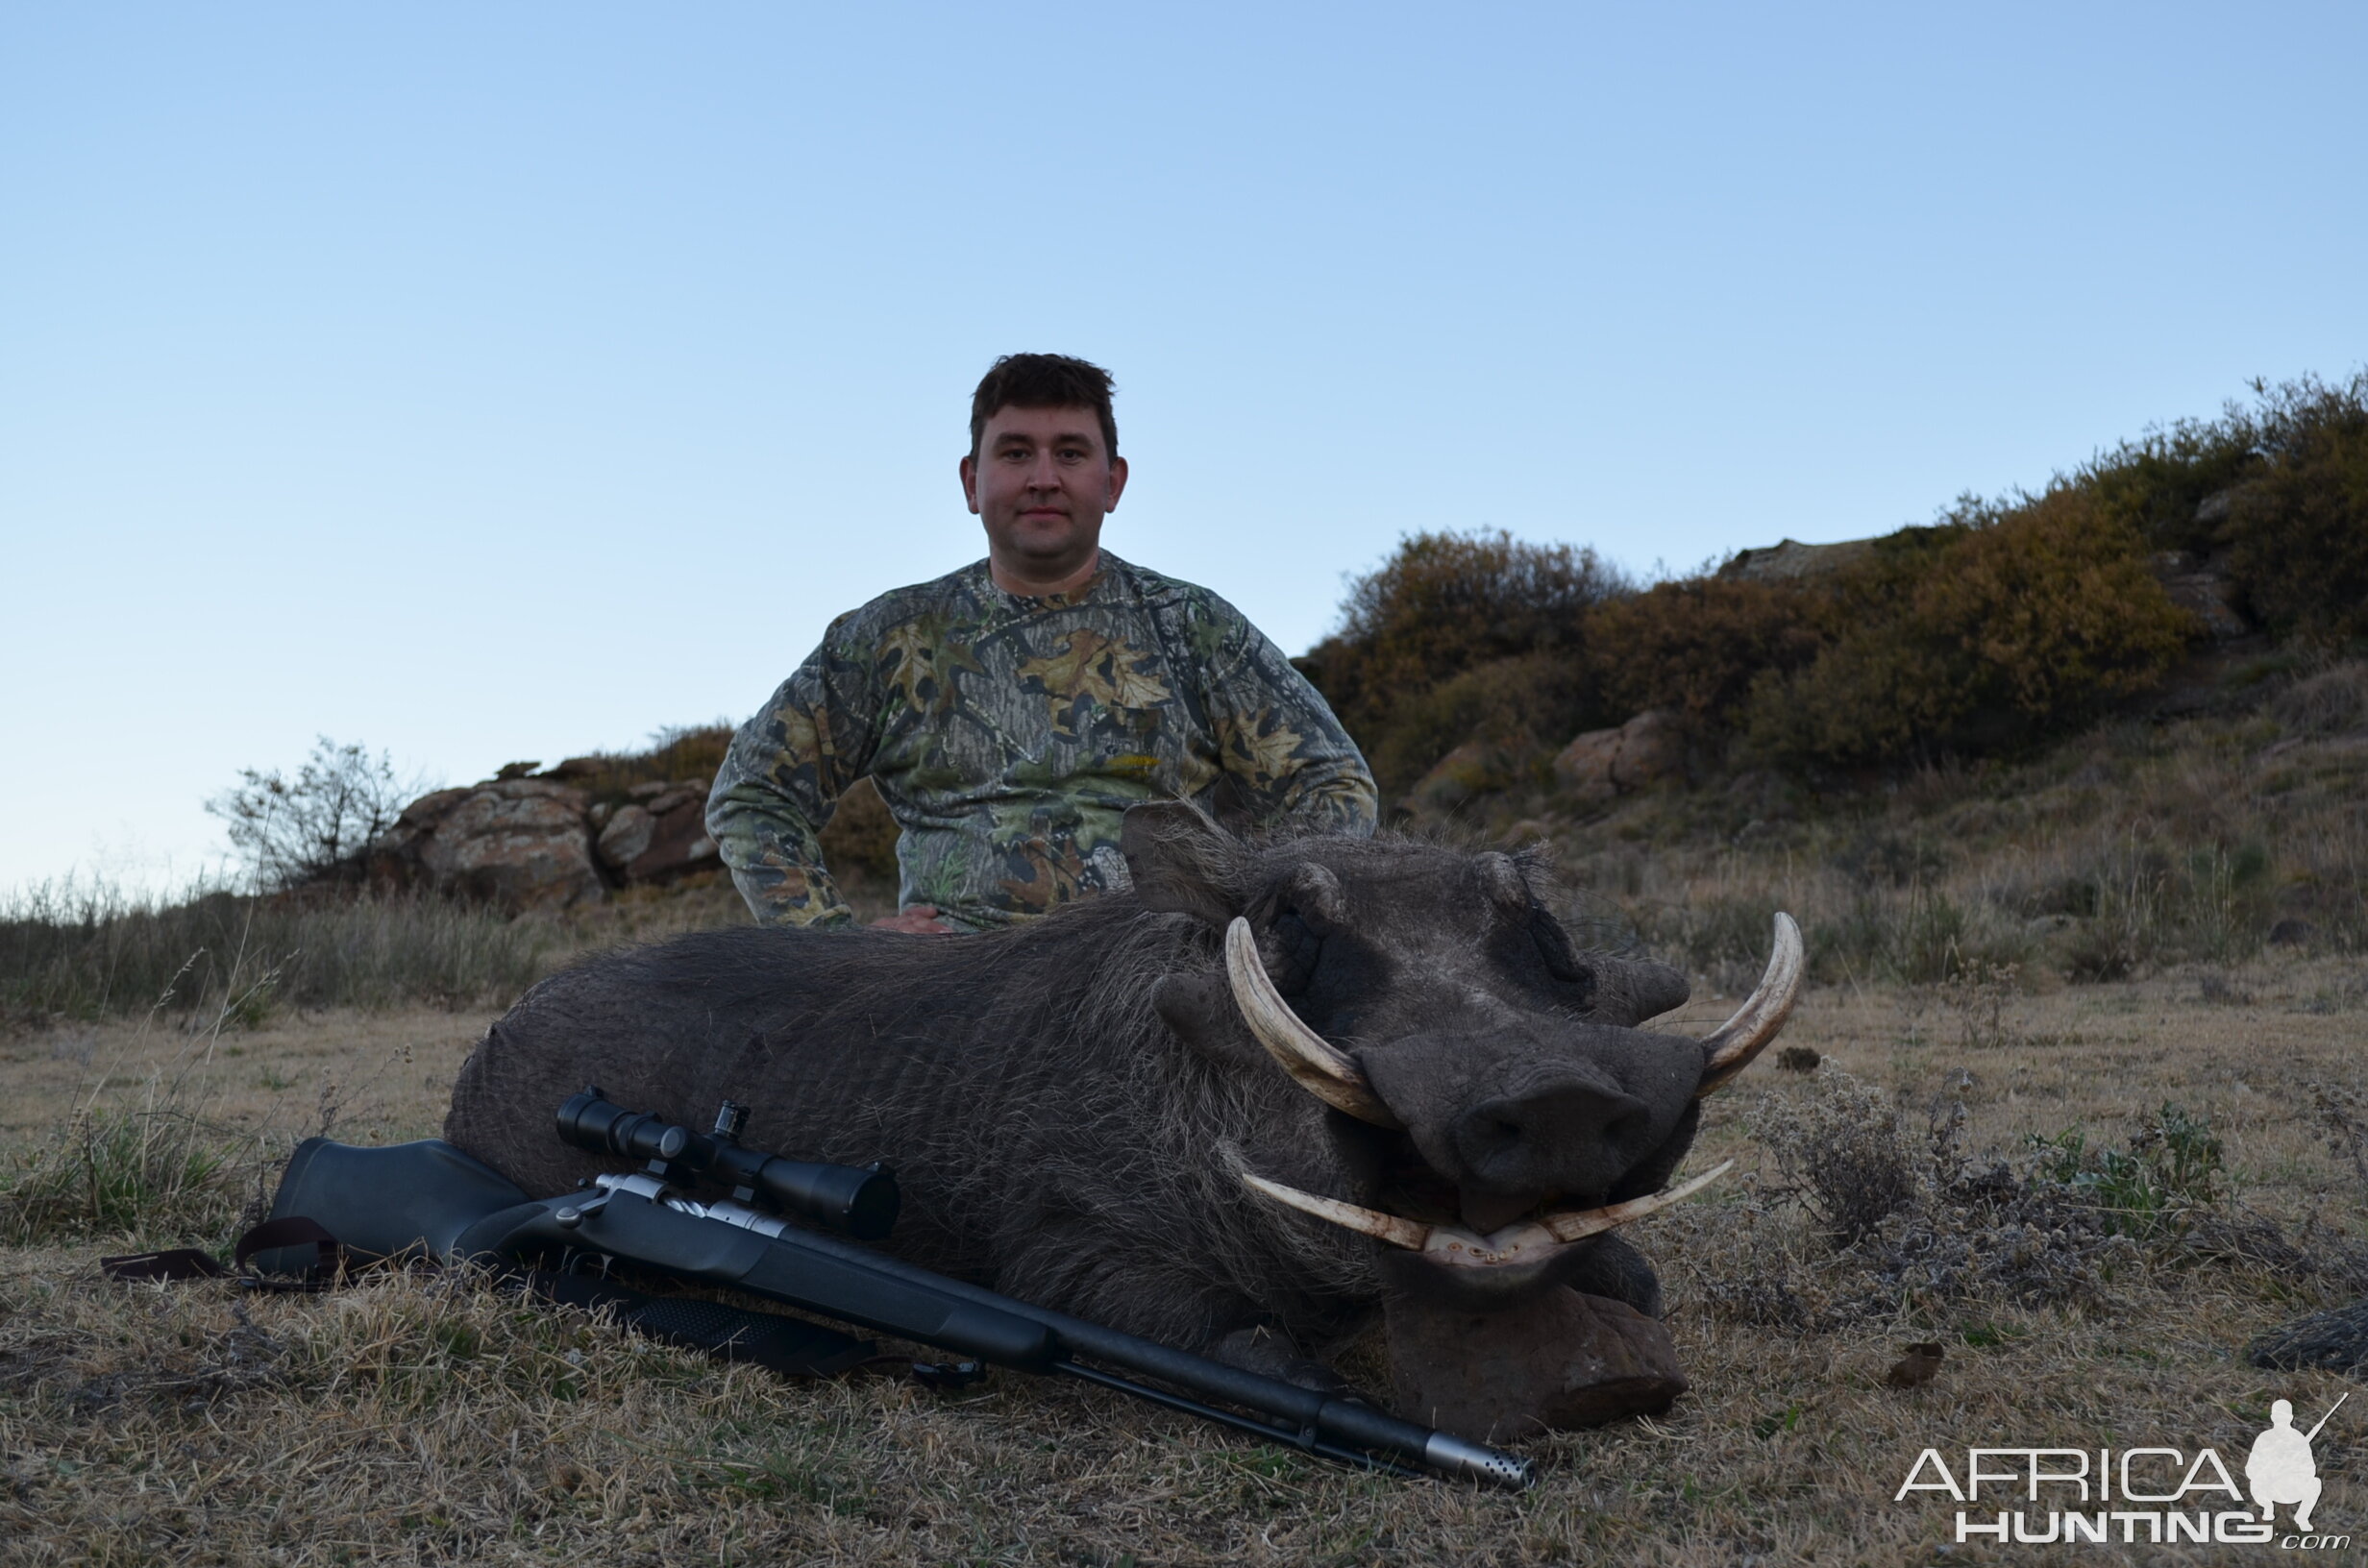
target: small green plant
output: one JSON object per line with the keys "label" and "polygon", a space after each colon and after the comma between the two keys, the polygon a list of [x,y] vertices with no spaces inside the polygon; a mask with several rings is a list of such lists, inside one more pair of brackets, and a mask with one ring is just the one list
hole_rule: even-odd
{"label": "small green plant", "polygon": [[2225,1198],[2222,1144],[2206,1118],[2167,1102],[2144,1119],[2126,1148],[2090,1148],[2084,1131],[2071,1128],[2051,1138],[2032,1135],[2035,1175],[2081,1196],[2114,1233],[2145,1240],[2182,1231],[2196,1211],[2216,1205]]}
{"label": "small green plant", "polygon": [[25,1161],[0,1196],[0,1239],[12,1245],[30,1245],[76,1236],[134,1236],[145,1240],[220,1239],[235,1220],[245,1197],[245,1180],[261,1152],[224,1130],[210,1126],[152,1093],[145,1109],[79,1113],[48,1146]]}

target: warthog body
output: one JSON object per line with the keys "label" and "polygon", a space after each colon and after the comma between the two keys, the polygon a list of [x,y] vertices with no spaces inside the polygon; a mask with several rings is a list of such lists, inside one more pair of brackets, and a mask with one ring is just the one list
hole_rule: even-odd
{"label": "warthog body", "polygon": [[[1183,806],[1130,812],[1124,841],[1136,886],[1006,931],[960,939],[772,928],[725,929],[593,959],[536,987],[491,1028],[459,1075],[445,1136],[534,1192],[561,1191],[608,1164],[558,1143],[551,1128],[560,1100],[594,1082],[615,1101],[702,1127],[728,1095],[751,1107],[746,1141],[801,1158],[894,1164],[906,1195],[892,1250],[922,1264],[1133,1332],[1254,1362],[1323,1346],[1369,1321],[1385,1295],[1382,1246],[1245,1190],[1245,1172],[1314,1193],[1488,1233],[1544,1211],[1616,1203],[1661,1188],[1692,1139],[1705,1045],[1633,1027],[1685,999],[1685,982],[1666,968],[1578,953],[1542,901],[1542,872],[1519,859],[1403,842],[1320,837],[1249,849]],[[1227,978],[1223,937],[1236,920],[1290,1009],[1361,1066],[1401,1131],[1332,1110],[1293,1080],[1247,1027]],[[1607,1234],[1561,1248],[1535,1269],[1436,1267],[1422,1251],[1395,1254],[1391,1286],[1473,1292],[1557,1280],[1658,1311],[1658,1288],[1637,1254]]]}

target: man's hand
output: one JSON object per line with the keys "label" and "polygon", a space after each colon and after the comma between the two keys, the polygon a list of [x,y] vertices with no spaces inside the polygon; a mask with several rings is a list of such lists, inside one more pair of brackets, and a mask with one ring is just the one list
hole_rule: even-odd
{"label": "man's hand", "polygon": [[936,907],[928,905],[906,906],[894,916],[884,917],[870,922],[873,928],[890,930],[913,934],[950,934],[953,929],[938,919]]}

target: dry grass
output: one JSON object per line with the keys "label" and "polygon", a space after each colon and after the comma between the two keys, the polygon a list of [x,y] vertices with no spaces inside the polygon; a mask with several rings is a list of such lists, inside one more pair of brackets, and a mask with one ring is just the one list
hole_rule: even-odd
{"label": "dry grass", "polygon": [[2249,711],[2158,725],[2134,721],[2105,726],[2023,764],[1929,770],[1881,789],[1818,796],[1761,773],[1591,807],[1550,796],[1501,799],[1466,824],[1501,839],[1552,841],[1570,879],[1610,898],[1652,946],[1687,962],[1729,992],[1750,984],[1764,957],[1770,912],[1783,907],[1802,919],[1815,975],[1842,986],[1929,982],[2012,966],[2023,988],[2142,975],[2172,964],[2241,964],[2277,938],[2323,954],[2368,951],[2368,666],[2352,661],[2297,680]]}
{"label": "dry grass", "polygon": [[[96,1277],[95,1257],[129,1242],[97,1235],[0,1253],[0,1556],[21,1562],[456,1560],[980,1562],[1900,1562],[1938,1560],[1952,1510],[1890,1497],[1924,1445],[2122,1446],[2146,1440],[2240,1457],[2276,1396],[2323,1411],[2345,1380],[2257,1372],[2243,1347],[2261,1330],[2357,1292],[2341,1270],[2363,1237],[2357,1121],[2363,972],[2348,958],[2272,958],[2034,995],[2000,987],[1824,986],[1808,996],[1788,1036],[1825,1057],[1808,1075],[1759,1068],[1717,1105],[1695,1164],[1735,1154],[1747,1173],[1639,1236],[1662,1267],[1693,1390],[1669,1416],[1538,1444],[1545,1479],[1521,1498],[1350,1475],[1094,1393],[1008,1377],[953,1396],[881,1378],[806,1386],[701,1361],[453,1279],[392,1278],[324,1297],[240,1298],[218,1286],[116,1286]],[[1870,1310],[1866,1256],[1838,1252],[1750,1127],[1832,1098],[1835,1072],[1849,1072],[1912,1129],[1961,1101],[1966,1153],[2025,1161],[2028,1138],[2084,1129],[2092,1146],[2125,1145],[2166,1099],[2209,1121],[2239,1210],[2273,1221],[2319,1272],[2166,1242],[2128,1247],[2093,1296],[2035,1308],[2000,1292],[1908,1292]],[[429,1011],[282,1018],[191,1058],[185,1038],[125,1024],[23,1037],[10,1046],[0,1139],[22,1155],[76,1107],[137,1112],[149,1082],[181,1075],[185,1101],[232,1137],[284,1140],[320,1122],[327,1083],[339,1135],[373,1142],[433,1133],[450,1077],[481,1020]],[[2331,1529],[2368,1525],[2359,1425],[2339,1416],[2316,1445]],[[1734,1287],[1779,1272],[1805,1308],[1797,1323],[1757,1321]],[[1938,1378],[1913,1391],[1883,1384],[1904,1342],[1936,1338],[1948,1347]],[[2213,1561],[2162,1547],[2082,1547],[2084,1562]],[[2013,1561],[2056,1562],[2058,1548],[2020,1547]],[[1952,1548],[1948,1561],[1990,1560],[1980,1545]]]}
{"label": "dry grass", "polygon": [[544,971],[567,938],[566,928],[547,919],[506,920],[498,912],[421,894],[327,890],[257,897],[202,886],[175,904],[141,900],[109,885],[66,882],[0,896],[0,1023],[167,1013],[200,1028],[256,1021],[286,1006],[393,1007],[426,1002],[458,1006],[489,995],[511,994]]}

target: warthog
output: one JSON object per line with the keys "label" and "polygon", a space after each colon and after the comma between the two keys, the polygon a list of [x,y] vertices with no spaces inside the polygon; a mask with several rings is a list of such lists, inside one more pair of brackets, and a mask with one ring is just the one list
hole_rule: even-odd
{"label": "warthog", "polygon": [[1476,1300],[1562,1282],[1659,1313],[1653,1272],[1610,1228],[1651,1208],[1693,1139],[1701,1096],[1730,1079],[1781,1026],[1799,980],[1798,936],[1782,916],[1770,976],[1729,1024],[1703,1041],[1637,1028],[1686,999],[1686,981],[1669,968],[1577,950],[1544,902],[1544,871],[1525,858],[1401,841],[1315,837],[1252,848],[1185,804],[1131,810],[1122,841],[1135,886],[999,933],[955,939],[773,928],[722,929],[596,958],[538,985],[490,1029],[458,1076],[445,1136],[533,1192],[559,1192],[606,1164],[555,1139],[554,1108],[590,1082],[620,1102],[701,1126],[728,1095],[751,1107],[746,1140],[801,1158],[894,1164],[907,1199],[892,1250],[917,1262],[1044,1305],[1269,1370],[1311,1371],[1298,1358],[1368,1324],[1386,1295],[1406,1289]]}

